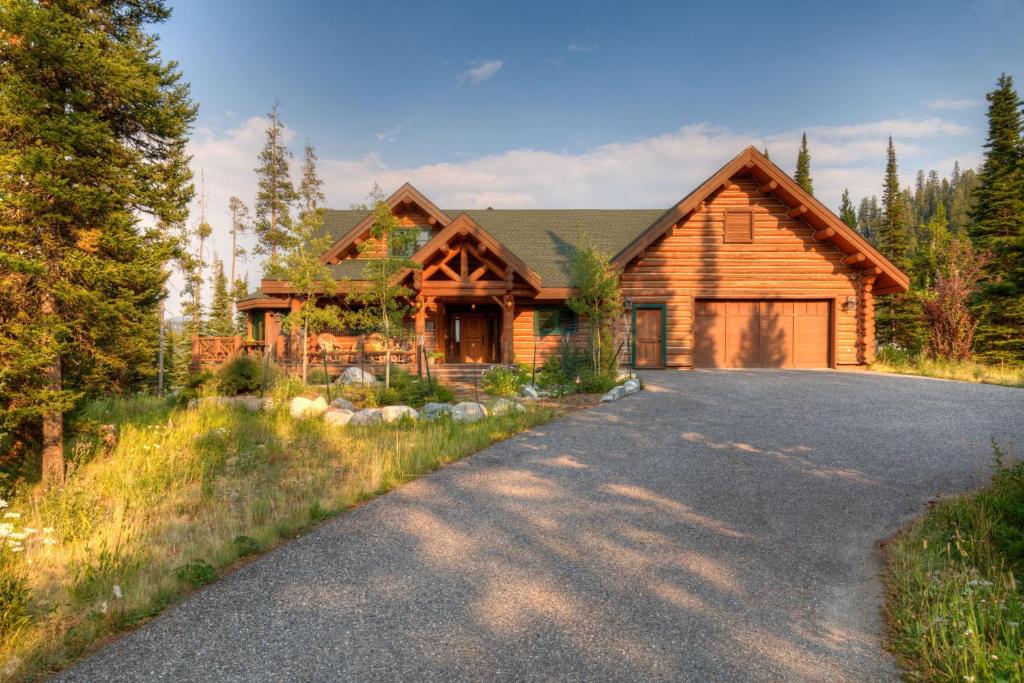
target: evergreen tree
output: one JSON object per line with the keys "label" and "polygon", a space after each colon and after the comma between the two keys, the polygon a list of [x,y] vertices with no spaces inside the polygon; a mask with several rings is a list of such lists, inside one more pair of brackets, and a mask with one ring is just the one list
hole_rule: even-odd
{"label": "evergreen tree", "polygon": [[229,210],[231,214],[231,255],[229,280],[233,314],[237,316],[237,300],[247,294],[239,292],[236,265],[239,259],[244,259],[246,255],[245,249],[240,246],[238,238],[248,230],[248,209],[239,198],[232,196],[229,200]]}
{"label": "evergreen tree", "polygon": [[289,173],[289,162],[291,155],[285,144],[285,134],[284,125],[278,115],[278,105],[275,101],[270,113],[265,142],[259,156],[259,164],[256,169],[258,190],[254,204],[255,222],[253,228],[258,240],[258,252],[271,256],[266,269],[268,274],[273,274],[278,265],[278,251],[290,246],[292,222],[289,207],[297,198]]}
{"label": "evergreen tree", "polygon": [[215,255],[210,280],[213,290],[210,311],[206,326],[206,333],[213,336],[232,336],[234,332],[234,315],[231,296],[222,260]]}
{"label": "evergreen tree", "polygon": [[[895,265],[905,272],[910,272],[906,207],[908,196],[900,190],[894,144],[890,135],[888,144],[886,172],[883,187],[881,223],[877,235],[877,247]],[[876,313],[876,332],[879,342],[885,344],[896,344],[903,348],[916,351],[921,348],[924,333],[920,306],[910,293],[894,293],[879,298]]]}
{"label": "evergreen tree", "polygon": [[0,14],[0,183],[0,413],[0,427],[23,441],[41,443],[44,479],[63,479],[63,415],[84,393],[132,390],[146,385],[155,372],[158,330],[157,305],[165,293],[162,266],[172,251],[160,228],[140,224],[139,214],[153,215],[157,226],[182,222],[192,191],[184,144],[197,112],[175,63],[161,61],[156,36],[146,29],[167,19],[170,13],[162,0],[79,0],[75,3],[4,0]]}
{"label": "evergreen tree", "polygon": [[926,290],[934,287],[936,277],[942,263],[944,255],[948,252],[952,237],[949,231],[944,207],[940,203],[935,212],[926,224],[921,227],[917,248],[915,252],[910,273],[913,287],[919,290]]}
{"label": "evergreen tree", "polygon": [[767,146],[763,146],[763,155],[765,158],[770,160],[770,157],[769,152]]}
{"label": "evergreen tree", "polygon": [[848,188],[844,190],[842,194],[841,203],[839,211],[839,217],[851,228],[857,229],[858,223],[857,213],[850,199]]}
{"label": "evergreen tree", "polygon": [[302,307],[288,314],[283,320],[284,329],[298,329],[301,333],[302,363],[302,376],[305,383],[308,375],[308,335],[329,328],[342,326],[340,309],[334,305],[320,305],[320,296],[332,296],[336,290],[336,283],[329,267],[320,260],[321,254],[328,249],[332,242],[330,235],[324,231],[323,216],[319,204],[324,198],[321,188],[323,184],[316,171],[316,157],[313,146],[306,144],[299,198],[301,206],[299,221],[294,230],[295,238],[285,258],[282,271],[285,277],[302,297]]}
{"label": "evergreen tree", "polygon": [[813,184],[810,173],[810,155],[808,149],[806,131],[802,136],[801,144],[797,159],[796,167],[795,180],[807,193],[813,195]]}
{"label": "evergreen tree", "polygon": [[1001,74],[995,90],[987,94],[989,127],[985,157],[975,191],[968,229],[971,238],[979,250],[990,254],[985,269],[985,282],[978,296],[978,311],[980,322],[977,338],[982,355],[991,360],[1024,362],[1024,143],[1022,139],[1022,101],[1013,86],[1012,76]]}
{"label": "evergreen tree", "polygon": [[[236,304],[240,300],[249,295],[247,277],[239,277],[235,282],[232,291],[232,301]],[[237,310],[237,304],[235,310],[235,334],[245,337],[248,335],[248,317],[246,312]]]}

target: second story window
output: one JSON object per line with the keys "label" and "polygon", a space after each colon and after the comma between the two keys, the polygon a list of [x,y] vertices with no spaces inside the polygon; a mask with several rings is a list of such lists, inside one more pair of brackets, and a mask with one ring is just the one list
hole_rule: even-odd
{"label": "second story window", "polygon": [[432,232],[430,228],[425,226],[419,226],[415,227],[402,229],[405,236],[409,233],[415,233],[414,237],[406,237],[397,243],[393,242],[389,250],[390,255],[394,257],[405,258],[409,258],[418,250],[430,240],[432,236]]}

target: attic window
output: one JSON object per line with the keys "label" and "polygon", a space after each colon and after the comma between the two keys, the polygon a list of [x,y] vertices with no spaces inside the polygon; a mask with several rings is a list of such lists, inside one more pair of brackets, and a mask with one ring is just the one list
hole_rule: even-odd
{"label": "attic window", "polygon": [[749,210],[727,210],[725,213],[724,232],[724,243],[749,243],[753,241],[753,212]]}

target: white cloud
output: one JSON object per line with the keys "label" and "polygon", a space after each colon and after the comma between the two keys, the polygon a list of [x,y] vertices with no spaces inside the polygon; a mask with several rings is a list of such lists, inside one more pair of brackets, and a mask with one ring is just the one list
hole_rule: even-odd
{"label": "white cloud", "polygon": [[567,48],[567,53],[583,53],[592,52],[598,50],[599,45],[591,43],[570,43]]}
{"label": "white cloud", "polygon": [[504,66],[504,60],[498,59],[488,59],[484,60],[476,60],[470,63],[474,66],[457,75],[457,80],[460,85],[467,82],[473,85],[475,85],[490,79]]}
{"label": "white cloud", "polygon": [[925,107],[931,111],[958,110],[964,110],[979,107],[985,103],[981,100],[962,98],[940,98],[925,102]]}
{"label": "white cloud", "polygon": [[375,136],[378,141],[383,141],[392,142],[396,141],[399,134],[404,128],[405,124],[400,123],[384,131],[377,132]]}
{"label": "white cloud", "polygon": [[[325,183],[326,206],[340,208],[364,201],[373,181],[389,192],[408,180],[443,208],[659,208],[676,202],[747,145],[767,146],[773,160],[791,174],[800,142],[800,130],[760,135],[697,123],[661,135],[603,144],[576,152],[518,148],[478,157],[454,154],[451,161],[394,167],[379,152],[355,158],[320,158],[320,171]],[[896,140],[903,180],[909,183],[917,167],[934,168],[945,174],[952,168],[952,159],[932,163],[924,155],[927,140],[962,134],[966,129],[938,118],[895,119],[851,125],[809,127],[808,133],[816,195],[828,206],[837,207],[842,190],[848,187],[853,199],[880,193],[887,138],[890,130]],[[256,189],[254,169],[267,125],[264,118],[255,117],[224,133],[202,130],[190,146],[194,171],[205,170],[209,196],[209,221],[214,228],[213,250],[226,257],[230,249],[228,198],[234,194],[250,205]],[[961,168],[971,168],[978,163],[977,153],[960,155]],[[253,286],[259,281],[259,265],[254,261],[247,264]],[[287,129],[286,139],[299,139],[294,130]],[[298,175],[298,158],[291,168]]]}

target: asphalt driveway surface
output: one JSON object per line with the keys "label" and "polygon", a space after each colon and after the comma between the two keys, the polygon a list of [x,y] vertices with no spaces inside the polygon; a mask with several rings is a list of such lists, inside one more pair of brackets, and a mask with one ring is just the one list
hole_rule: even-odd
{"label": "asphalt driveway surface", "polygon": [[141,629],[115,642],[63,676],[67,680],[265,681],[404,680],[895,680],[899,671],[880,648],[880,542],[921,511],[930,498],[983,483],[991,470],[990,437],[1024,446],[1024,390],[870,374],[782,371],[648,373],[647,392],[569,416],[506,441],[328,522],[188,599]]}

